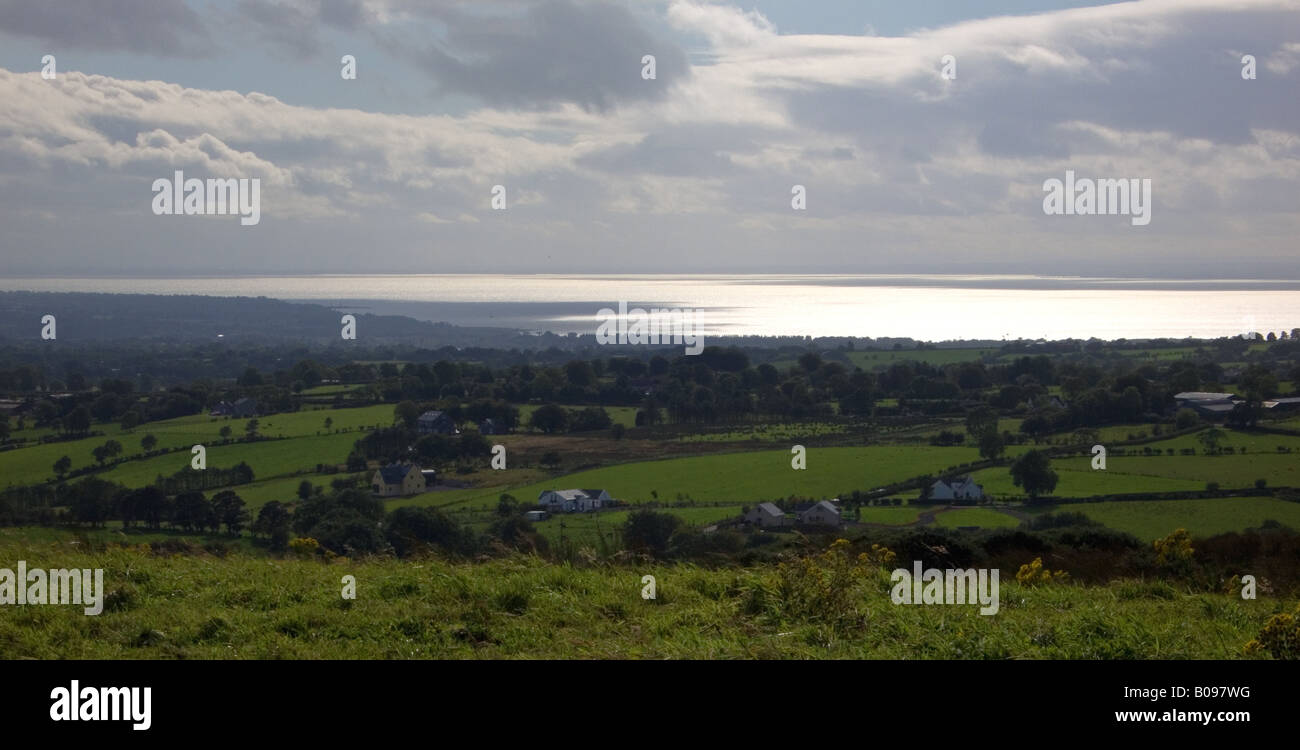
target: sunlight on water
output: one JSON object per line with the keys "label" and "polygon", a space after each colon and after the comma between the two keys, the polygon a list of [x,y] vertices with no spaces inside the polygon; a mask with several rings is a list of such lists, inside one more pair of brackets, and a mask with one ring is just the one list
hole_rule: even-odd
{"label": "sunlight on water", "polygon": [[340,303],[362,300],[425,303],[458,303],[466,313],[439,311],[437,319],[459,324],[481,324],[493,307],[512,302],[564,307],[563,313],[537,313],[529,326],[546,330],[593,332],[597,310],[624,300],[634,305],[701,309],[704,331],[715,334],[905,337],[936,341],[953,339],[1207,337],[1241,334],[1247,330],[1278,331],[1300,326],[1300,282],[1269,280],[1170,280],[1094,279],[1018,276],[789,276],[767,275],[722,276],[434,275],[384,275],[159,279],[0,279],[0,287],[7,290],[255,296]]}

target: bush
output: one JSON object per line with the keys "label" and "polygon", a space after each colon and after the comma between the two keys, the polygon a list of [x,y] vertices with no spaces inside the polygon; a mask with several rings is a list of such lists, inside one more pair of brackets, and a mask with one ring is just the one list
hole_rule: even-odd
{"label": "bush", "polygon": [[662,557],[667,551],[673,534],[681,523],[681,519],[675,515],[647,509],[631,511],[623,526],[623,540],[627,548],[632,551]]}
{"label": "bush", "polygon": [[396,510],[388,517],[385,538],[399,557],[409,556],[437,548],[447,553],[462,555],[473,554],[477,548],[476,539],[470,530],[462,526],[441,510],[429,507],[404,507]]}
{"label": "bush", "polygon": [[289,550],[294,554],[300,557],[310,557],[316,555],[320,548],[320,544],[316,539],[308,537],[299,537],[291,540],[288,545]]}
{"label": "bush", "polygon": [[1245,653],[1252,654],[1267,651],[1276,659],[1289,661],[1300,660],[1300,604],[1293,614],[1283,613],[1272,615],[1257,637],[1246,644]]}
{"label": "bush", "polygon": [[1153,544],[1157,557],[1157,563],[1168,566],[1175,566],[1191,561],[1194,551],[1191,545],[1190,534],[1186,529],[1180,528],[1164,538],[1156,540]]}
{"label": "bush", "polygon": [[1036,558],[1030,563],[1021,565],[1016,575],[1016,580],[1023,585],[1036,585],[1054,583],[1063,583],[1069,579],[1069,573],[1062,570],[1052,571],[1044,567],[1041,558]]}

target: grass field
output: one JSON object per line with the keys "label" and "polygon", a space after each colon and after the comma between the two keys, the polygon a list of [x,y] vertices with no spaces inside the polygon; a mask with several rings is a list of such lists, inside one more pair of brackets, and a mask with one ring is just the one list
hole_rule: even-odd
{"label": "grass field", "polygon": [[1013,528],[1019,525],[1020,521],[1011,515],[993,509],[983,508],[957,508],[938,513],[935,518],[936,525],[946,528],[955,528],[963,526],[972,526],[984,528]]}
{"label": "grass field", "polygon": [[[26,560],[30,568],[103,568],[111,605],[99,616],[86,616],[75,606],[0,606],[0,643],[7,658],[70,659],[351,659],[482,658],[785,659],[855,658],[908,659],[1243,659],[1242,648],[1278,608],[1295,606],[1267,596],[1250,602],[1233,595],[1189,593],[1159,582],[1123,581],[1100,587],[1063,585],[1028,588],[1003,578],[998,614],[982,617],[975,606],[937,607],[893,605],[888,573],[882,570],[851,579],[848,589],[804,595],[784,594],[775,567],[708,570],[688,565],[576,566],[517,556],[478,564],[455,564],[431,559],[317,562],[233,556],[155,556],[136,549],[81,550],[65,543],[25,540],[0,529],[0,560]],[[340,597],[343,575],[356,577],[356,600]],[[642,599],[642,575],[656,577],[656,599]]]}
{"label": "grass field", "polygon": [[[7,485],[31,484],[54,478],[53,463],[66,454],[72,461],[72,469],[95,465],[92,450],[111,438],[124,445],[124,455],[143,453],[140,442],[145,435],[152,434],[158,439],[158,448],[184,448],[185,452],[144,460],[138,463],[158,462],[152,465],[188,466],[189,448],[197,443],[207,445],[219,440],[221,427],[229,425],[235,437],[242,437],[247,420],[213,418],[202,414],[142,425],[129,432],[123,432],[118,425],[98,425],[94,428],[105,432],[104,436],[64,442],[31,446],[0,453],[0,483]],[[303,411],[258,417],[260,434],[271,437],[316,437],[325,432],[324,419],[331,418],[333,431],[351,428],[352,432],[329,437],[346,438],[348,445],[363,436],[358,430],[376,425],[390,425],[393,420],[393,408],[389,405],[367,407]],[[136,474],[128,467],[135,461],[121,466],[129,477]],[[146,470],[148,482],[160,472]],[[315,459],[304,465],[313,467],[325,459]],[[209,464],[213,466],[212,456],[217,447],[209,450]],[[177,469],[172,468],[161,473],[169,474]]]}
{"label": "grass field", "polygon": [[[283,440],[272,440],[208,447],[207,452],[207,466],[229,468],[244,460],[252,467],[255,479],[268,479],[301,470],[312,469],[318,464],[343,464],[360,434],[356,433],[343,433]],[[122,464],[98,476],[105,479],[120,482],[129,486],[141,486],[150,482],[160,474],[166,476],[181,470],[189,470],[191,454],[187,451]]]}
{"label": "grass field", "polygon": [[[1107,471],[1093,471],[1085,462],[1084,469],[1077,468],[1077,463],[1052,462],[1059,479],[1054,495],[1069,497],[1082,497],[1112,493],[1123,493],[1204,490],[1205,482],[1197,480],[1125,473],[1119,470],[1111,459]],[[996,467],[975,472],[972,476],[976,482],[982,485],[985,493],[995,496],[1022,496],[1025,492],[1013,484],[1008,467]]]}
{"label": "grass field", "polygon": [[1162,538],[1178,528],[1185,528],[1195,536],[1206,536],[1258,527],[1266,520],[1274,520],[1295,529],[1300,529],[1300,503],[1288,502],[1269,497],[1232,497],[1226,498],[1085,503],[1054,506],[1050,510],[1080,512],[1111,528],[1129,533],[1147,541]]}
{"label": "grass field", "polygon": [[943,448],[924,446],[872,446],[808,448],[806,470],[791,469],[791,453],[787,450],[724,454],[631,463],[580,472],[522,486],[436,492],[389,502],[390,508],[406,505],[430,505],[445,506],[467,503],[474,507],[494,507],[501,492],[508,492],[524,502],[534,502],[541,490],[556,488],[600,488],[608,490],[613,497],[630,502],[675,501],[679,493],[701,502],[750,503],[794,495],[813,499],[830,498],[855,489],[867,490],[960,463],[978,460],[977,450],[969,448]]}

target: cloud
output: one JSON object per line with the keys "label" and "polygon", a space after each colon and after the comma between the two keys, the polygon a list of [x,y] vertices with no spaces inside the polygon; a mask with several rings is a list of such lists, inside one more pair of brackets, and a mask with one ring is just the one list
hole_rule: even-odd
{"label": "cloud", "polygon": [[[390,42],[423,69],[442,91],[468,95],[497,107],[539,108],[570,102],[590,110],[606,111],[623,102],[663,99],[673,85],[689,74],[685,53],[670,39],[651,33],[634,13],[622,4],[581,0],[547,0],[518,9],[509,3],[482,3],[471,11],[452,8],[436,14],[445,31],[436,39],[405,43],[399,35],[390,37]],[[643,55],[656,57],[656,79],[644,81],[641,76]]]}
{"label": "cloud", "polygon": [[[688,271],[977,269],[983,265],[1043,272],[1136,272],[1179,261],[1223,264],[1291,258],[1300,217],[1286,197],[1300,193],[1300,49],[1294,41],[1294,0],[1141,2],[975,21],[895,37],[785,34],[755,11],[676,0],[656,7],[554,0],[546,3],[244,0],[232,13],[285,13],[263,41],[291,57],[314,54],[310,40],[344,30],[380,39],[407,76],[475,102],[456,114],[397,115],[351,107],[308,106],[265,94],[67,72],[54,81],[0,70],[0,119],[0,245],[15,268],[61,267],[87,246],[122,248],[118,267],[327,271]],[[264,220],[253,233],[218,222],[186,241],[183,220],[161,223],[148,213],[148,183],[178,167],[197,176],[262,177]],[[1083,176],[1152,178],[1153,224],[1140,230],[1108,217],[1047,217],[1041,211],[1043,181],[1070,169]],[[1259,79],[1240,79],[1240,55],[1259,57]],[[641,54],[656,54],[659,80],[641,80]],[[510,209],[490,210],[490,190],[506,185]],[[807,186],[808,210],[791,210],[790,189]],[[957,58],[956,80],[939,76],[946,53]],[[289,62],[282,75],[320,75],[316,68]]]}
{"label": "cloud", "polygon": [[62,48],[82,50],[132,52],[168,57],[210,55],[215,50],[206,26],[198,14],[186,3],[172,0],[61,0],[57,2],[30,2],[26,0],[0,0],[0,31],[15,35],[37,38],[54,45],[56,55]]}

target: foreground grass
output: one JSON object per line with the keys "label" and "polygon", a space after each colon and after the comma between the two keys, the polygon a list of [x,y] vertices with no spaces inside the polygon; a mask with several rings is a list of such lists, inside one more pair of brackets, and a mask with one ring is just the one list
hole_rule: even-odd
{"label": "foreground grass", "polygon": [[[89,617],[73,606],[0,606],[0,653],[9,658],[352,658],[375,659],[442,658],[963,658],[1168,659],[1236,658],[1272,612],[1295,605],[1269,598],[1249,602],[1228,595],[1187,593],[1162,582],[1123,581],[1099,588],[1067,585],[1028,588],[1003,580],[1000,613],[985,617],[969,606],[896,606],[890,602],[888,574],[868,569],[828,601],[789,591],[775,567],[710,570],[688,565],[575,566],[519,557],[474,564],[421,561],[278,560],[239,555],[227,557],[160,557],[132,547],[85,552],[72,543],[0,536],[0,565],[103,568],[109,604],[101,616]],[[355,575],[358,595],[353,602],[340,597],[342,576]],[[642,574],[657,577],[657,599],[642,599]]]}

